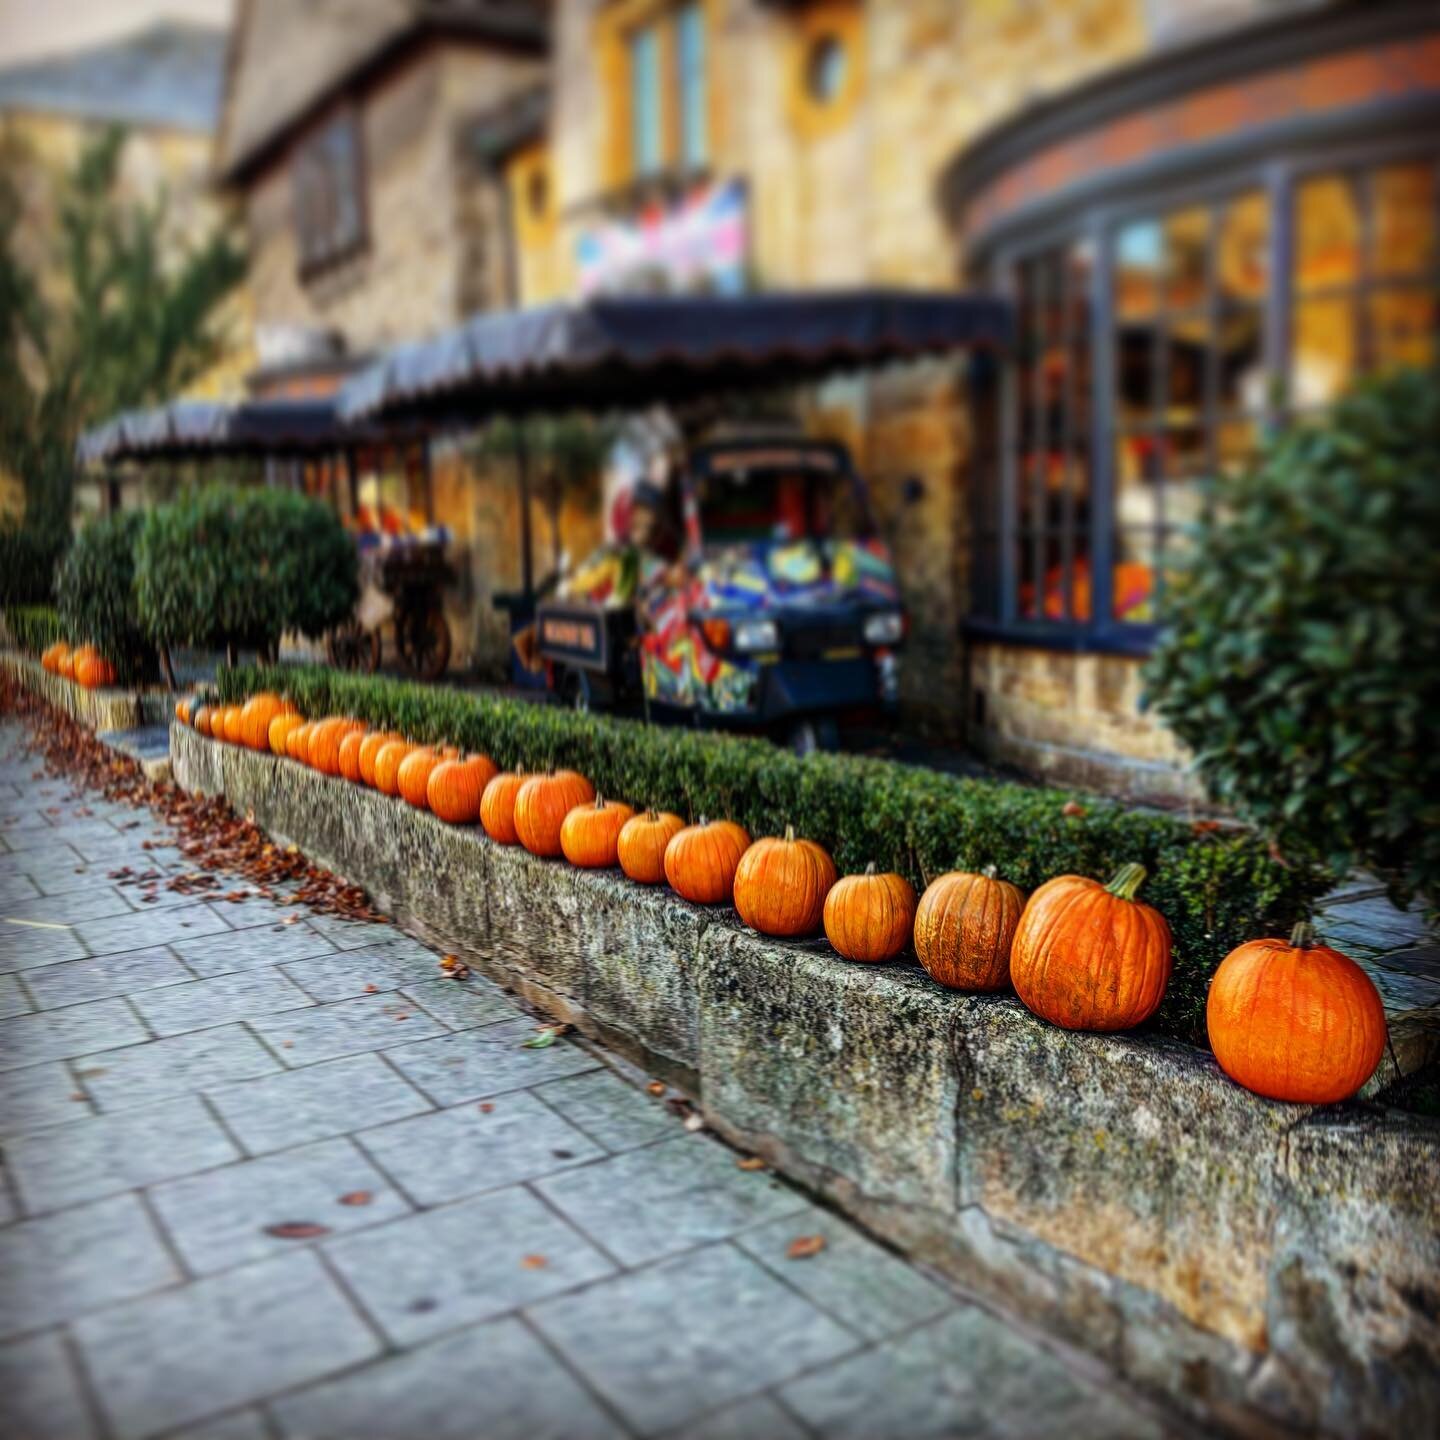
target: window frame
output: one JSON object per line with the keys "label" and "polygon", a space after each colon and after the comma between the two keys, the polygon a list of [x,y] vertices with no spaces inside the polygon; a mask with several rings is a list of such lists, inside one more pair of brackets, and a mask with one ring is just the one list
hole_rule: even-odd
{"label": "window frame", "polygon": [[[289,163],[293,223],[297,254],[297,274],[305,283],[368,250],[371,236],[369,205],[368,167],[363,118],[359,105],[348,101],[321,119],[298,143]],[[343,179],[352,187],[356,219],[353,234],[341,237],[322,237],[310,229],[306,209],[301,200],[302,185],[307,184],[306,171],[330,163],[322,158],[328,136],[340,126],[349,131],[351,156]]]}
{"label": "window frame", "polygon": [[[977,277],[993,293],[1017,304],[1020,265],[1087,242],[1093,253],[1089,287],[1091,392],[1089,493],[1090,619],[1056,619],[1020,615],[1017,552],[1022,474],[1019,434],[1019,365],[1013,352],[1001,364],[995,390],[997,451],[985,473],[975,472],[970,520],[979,543],[999,546],[983,565],[989,593],[973,599],[964,630],[974,636],[1052,649],[1145,655],[1155,646],[1159,624],[1117,620],[1113,613],[1117,417],[1114,270],[1116,238],[1125,226],[1194,206],[1217,207],[1250,191],[1264,195],[1269,209],[1268,287],[1257,303],[1262,316],[1262,361],[1269,383],[1255,418],[1262,436],[1294,415],[1288,392],[1293,351],[1295,208],[1298,186],[1315,175],[1339,171],[1347,176],[1428,158],[1436,174],[1437,212],[1440,208],[1440,147],[1432,135],[1390,135],[1313,148],[1294,146],[1157,185],[1154,181],[1095,198],[997,248],[982,260]],[[1439,252],[1428,275],[1375,281],[1365,259],[1360,278],[1346,290],[1358,306],[1376,290],[1440,288]],[[1215,227],[1212,221],[1207,242],[1207,306],[1214,310]],[[1216,410],[1207,368],[1203,411],[1207,442],[1213,444]],[[1375,220],[1373,204],[1360,211],[1367,242]],[[1064,544],[1073,548],[1081,536],[1073,522]]]}

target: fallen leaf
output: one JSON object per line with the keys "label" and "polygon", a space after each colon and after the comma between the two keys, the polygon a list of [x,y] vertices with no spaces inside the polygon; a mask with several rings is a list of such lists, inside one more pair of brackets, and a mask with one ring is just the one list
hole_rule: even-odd
{"label": "fallen leaf", "polygon": [[522,1042],[522,1048],[542,1049],[547,1048],[554,1044],[556,1040],[571,1028],[568,1024],[554,1024],[540,1027],[535,1035]]}
{"label": "fallen leaf", "polygon": [[649,1083],[646,1088],[650,1095],[658,1097],[665,1095],[667,1087],[664,1083],[657,1080]]}
{"label": "fallen leaf", "polygon": [[791,1241],[786,1251],[787,1258],[798,1260],[813,1258],[826,1248],[826,1237],[818,1234],[798,1237]]}
{"label": "fallen leaf", "polygon": [[683,1128],[688,1132],[697,1132],[704,1129],[705,1123],[702,1116],[697,1112],[693,1112],[684,1119]]}
{"label": "fallen leaf", "polygon": [[737,1161],[737,1169],[750,1172],[761,1171],[766,1168],[766,1162],[759,1156],[748,1156]]}
{"label": "fallen leaf", "polygon": [[378,987],[372,983],[367,983],[364,988],[364,993],[379,993]]}
{"label": "fallen leaf", "polygon": [[330,1234],[330,1227],[312,1222],[293,1221],[279,1223],[264,1227],[264,1233],[280,1239],[293,1240],[300,1240],[316,1238]]}
{"label": "fallen leaf", "polygon": [[341,1195],[338,1201],[341,1205],[356,1207],[361,1206],[367,1206],[372,1203],[373,1196],[371,1192],[364,1190],[357,1190]]}
{"label": "fallen leaf", "polygon": [[528,1254],[522,1257],[521,1264],[522,1268],[533,1270],[546,1268],[549,1262],[545,1256],[538,1254]]}
{"label": "fallen leaf", "polygon": [[491,1114],[495,1108],[492,1102],[480,1102],[477,1108],[482,1114]]}

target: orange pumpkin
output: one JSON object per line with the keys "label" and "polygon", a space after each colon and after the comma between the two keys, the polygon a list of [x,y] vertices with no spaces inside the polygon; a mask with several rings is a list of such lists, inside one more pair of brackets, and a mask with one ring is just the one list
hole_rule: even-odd
{"label": "orange pumpkin", "polygon": [[387,744],[404,740],[403,734],[393,731],[375,731],[363,736],[359,749],[359,770],[361,782],[371,787],[375,786],[375,762],[381,748]]}
{"label": "orange pumpkin", "polygon": [[308,764],[309,741],[317,722],[307,721],[290,732],[286,737],[286,752],[290,758],[302,764]]}
{"label": "orange pumpkin", "polygon": [[74,679],[85,688],[98,688],[113,684],[116,678],[114,666],[92,649],[87,647],[79,653],[74,665]]}
{"label": "orange pumpkin", "polygon": [[399,796],[412,806],[419,808],[427,808],[427,791],[430,774],[442,761],[442,754],[432,746],[418,746],[410,751],[401,762],[397,770],[396,783]]}
{"label": "orange pumpkin", "polygon": [[1014,884],[998,879],[992,865],[980,873],[952,872],[936,877],[922,895],[914,918],[914,941],[917,958],[931,977],[944,986],[961,990],[987,992],[1002,990],[1009,984],[1011,944],[1024,907],[1024,895]]}
{"label": "orange pumpkin", "polygon": [[399,796],[398,773],[401,763],[415,747],[409,741],[401,740],[390,742],[382,746],[376,755],[375,766],[375,788],[387,795]]}
{"label": "orange pumpkin", "polygon": [[545,774],[531,776],[520,787],[514,803],[514,825],[520,843],[533,854],[544,857],[556,857],[562,854],[560,834],[564,819],[571,809],[594,799],[595,791],[590,782],[575,771],[559,770]]}
{"label": "orange pumpkin", "polygon": [[304,717],[294,712],[281,712],[270,721],[267,734],[268,744],[272,753],[282,757],[288,754],[288,741],[291,734],[305,724]]}
{"label": "orange pumpkin", "polygon": [[333,776],[340,775],[339,756],[340,745],[347,735],[358,729],[363,730],[363,722],[347,717],[328,717],[318,724],[309,739],[309,765],[322,773]]}
{"label": "orange pumpkin", "polygon": [[481,797],[480,820],[486,834],[497,843],[511,845],[519,843],[514,818],[514,810],[519,791],[530,777],[523,772],[500,772],[487,783]]}
{"label": "orange pumpkin", "polygon": [[750,837],[742,826],[727,820],[709,822],[702,816],[698,824],[686,827],[676,833],[667,845],[664,856],[665,877],[672,889],[684,899],[701,904],[730,903],[738,864],[750,844]]}
{"label": "orange pumpkin", "polygon": [[360,779],[359,758],[361,747],[370,732],[360,728],[356,728],[349,731],[341,741],[338,752],[339,774],[352,783],[358,783]]}
{"label": "orange pumpkin", "polygon": [[449,823],[472,824],[479,818],[482,797],[486,787],[498,772],[494,762],[485,754],[472,754],[465,757],[444,760],[431,771],[427,784],[426,800],[432,812]]}
{"label": "orange pumpkin", "polygon": [[812,934],[821,924],[824,902],[837,877],[836,867],[827,852],[815,842],[796,838],[793,826],[787,826],[784,837],[766,837],[754,842],[742,856],[735,875],[733,890],[735,907],[742,920],[760,933],[780,937],[791,937]]}
{"label": "orange pumpkin", "polygon": [[1011,979],[1018,996],[1032,1011],[1062,1028],[1103,1031],[1124,1030],[1140,1024],[1159,1007],[1171,970],[1171,932],[1162,914],[1134,898],[1147,873],[1142,865],[1125,863],[1106,886],[1086,877],[1060,876],[1033,892],[1020,918],[1011,946]]}
{"label": "orange pumpkin", "polygon": [[270,721],[283,710],[283,702],[279,695],[269,692],[260,692],[249,697],[241,708],[241,743],[252,749],[261,749],[267,747]]}
{"label": "orange pumpkin", "polygon": [[670,840],[684,828],[684,821],[674,813],[649,810],[626,821],[619,834],[617,844],[617,859],[627,877],[642,884],[653,885],[665,880],[664,855]]}
{"label": "orange pumpkin", "polygon": [[1329,1105],[1350,1097],[1371,1077],[1384,1052],[1387,1033],[1383,1003],[1372,981],[1350,957],[1317,943],[1313,927],[1304,922],[1293,929],[1289,940],[1261,939],[1242,944],[1224,958],[1211,981],[1206,1014],[1209,1039],[1221,1068],[1237,1083],[1262,1096],[1284,1101]]}
{"label": "orange pumpkin", "polygon": [[824,932],[833,948],[847,959],[868,962],[882,962],[895,958],[910,940],[916,911],[916,895],[908,880],[896,873],[877,873],[874,864],[868,864],[863,874],[845,876],[832,884],[823,903]]}
{"label": "orange pumpkin", "polygon": [[59,656],[57,660],[56,673],[63,678],[74,680],[75,675],[75,665],[77,652],[66,648]]}
{"label": "orange pumpkin", "polygon": [[580,868],[612,868],[618,863],[618,839],[622,828],[635,814],[633,807],[598,797],[593,802],[577,805],[568,812],[561,825],[560,840],[562,852],[570,863]]}
{"label": "orange pumpkin", "polygon": [[194,729],[200,734],[208,737],[211,732],[211,724],[212,708],[200,703],[193,711],[192,720]]}
{"label": "orange pumpkin", "polygon": [[230,743],[239,745],[244,744],[244,719],[243,706],[233,705],[226,708],[225,725],[225,738]]}
{"label": "orange pumpkin", "polygon": [[189,725],[191,703],[189,699],[183,698],[176,701],[174,708],[175,718],[183,725]]}
{"label": "orange pumpkin", "polygon": [[62,640],[54,642],[42,653],[41,660],[42,668],[51,673],[59,673],[59,664],[61,659],[70,649],[69,645]]}

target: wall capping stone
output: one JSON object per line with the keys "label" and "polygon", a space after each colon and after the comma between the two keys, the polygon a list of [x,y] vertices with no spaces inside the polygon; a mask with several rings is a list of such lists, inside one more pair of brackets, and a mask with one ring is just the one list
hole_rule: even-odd
{"label": "wall capping stone", "polygon": [[702,909],[609,872],[586,872],[492,843],[475,827],[452,827],[386,796],[281,759],[209,740],[176,723],[170,730],[174,776],[186,789],[224,796],[272,834],[367,889],[404,926],[696,1096],[708,1124],[727,1139],[761,1155],[901,1249],[1107,1360],[1136,1385],[1226,1433],[1420,1434],[1440,1411],[1440,1122],[1359,1103],[1321,1110],[1263,1102],[1228,1082],[1208,1054],[1175,1041],[1064,1032],[1034,1018],[1014,998],[945,992],[914,966],[858,966],[839,959],[822,942],[774,943],[744,929],[728,909]]}
{"label": "wall capping stone", "polygon": [[146,709],[144,698],[137,691],[120,688],[88,689],[74,681],[45,670],[37,660],[18,652],[0,651],[0,662],[16,681],[94,731],[121,731],[133,729],[142,723]]}

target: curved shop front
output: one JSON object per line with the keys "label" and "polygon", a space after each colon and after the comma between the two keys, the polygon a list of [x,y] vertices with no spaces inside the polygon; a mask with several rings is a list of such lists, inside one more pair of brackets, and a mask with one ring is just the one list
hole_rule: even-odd
{"label": "curved shop front", "polygon": [[970,609],[965,625],[971,733],[994,757],[1054,778],[1140,798],[1184,799],[1194,793],[1179,746],[1139,708],[1141,663],[1154,642],[1167,562],[1185,542],[1185,526],[1213,502],[1217,480],[1242,468],[1266,431],[1323,411],[1355,378],[1390,366],[1435,360],[1440,310],[1440,18],[1433,4],[1343,6],[1156,55],[1021,115],[970,146],[946,171],[943,195],[971,283],[1013,300],[1020,340],[1010,360],[977,383]]}

